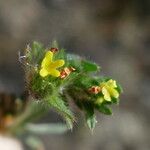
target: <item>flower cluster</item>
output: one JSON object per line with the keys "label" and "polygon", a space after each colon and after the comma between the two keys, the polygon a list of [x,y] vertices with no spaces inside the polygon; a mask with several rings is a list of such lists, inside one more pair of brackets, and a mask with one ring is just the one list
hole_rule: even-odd
{"label": "flower cluster", "polygon": [[45,49],[41,43],[34,42],[31,48],[25,51],[25,59],[26,81],[29,93],[35,99],[39,101],[39,103],[45,103],[48,108],[53,108],[57,110],[66,120],[70,128],[72,128],[72,123],[74,120],[74,115],[70,109],[69,102],[71,100],[78,106],[80,110],[84,112],[87,124],[91,130],[95,127],[96,120],[95,111],[97,110],[102,113],[109,115],[112,114],[111,110],[107,105],[119,103],[119,96],[122,91],[119,84],[114,80],[110,78],[108,79],[95,74],[100,71],[100,67],[96,63],[92,62],[73,54],[69,54],[63,49],[59,48],[56,42],[52,43],[51,47]]}

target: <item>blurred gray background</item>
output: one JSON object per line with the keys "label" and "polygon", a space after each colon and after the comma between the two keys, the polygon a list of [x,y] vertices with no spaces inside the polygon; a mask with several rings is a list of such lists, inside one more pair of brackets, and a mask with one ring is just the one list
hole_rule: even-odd
{"label": "blurred gray background", "polygon": [[[124,91],[121,97],[121,101],[119,106],[114,106],[114,113],[112,117],[102,115],[98,115],[98,123],[93,134],[92,135],[81,119],[77,123],[74,130],[63,135],[46,135],[41,137],[47,150],[150,150],[150,78],[150,0],[74,0],[0,0],[0,91],[1,91],[19,94],[24,90],[24,82],[23,71],[19,63],[18,64],[17,52],[23,50],[25,46],[35,40],[42,42],[47,46],[54,38],[58,41],[62,47],[66,48],[68,52],[72,52],[88,58],[97,62],[102,68],[101,75],[111,76],[113,78],[119,81],[123,87]],[[53,113],[42,120],[53,121],[59,120],[59,117]]]}

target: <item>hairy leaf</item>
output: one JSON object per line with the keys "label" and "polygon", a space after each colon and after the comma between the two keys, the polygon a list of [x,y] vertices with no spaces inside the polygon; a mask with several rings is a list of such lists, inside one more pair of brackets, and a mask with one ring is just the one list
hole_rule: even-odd
{"label": "hairy leaf", "polygon": [[72,129],[72,124],[74,120],[74,118],[73,114],[70,110],[66,105],[64,101],[58,96],[54,95],[56,96],[50,97],[50,99],[48,99],[48,102],[49,106],[53,107],[56,111],[62,115],[66,121],[68,125],[68,127]]}
{"label": "hairy leaf", "polygon": [[81,66],[82,65],[84,73],[85,72],[95,72],[100,70],[100,68],[97,64],[86,60],[82,60]]}
{"label": "hairy leaf", "polygon": [[92,108],[90,109],[86,109],[86,114],[85,115],[87,124],[91,131],[93,131],[93,129],[94,129],[97,122],[96,117],[94,113],[94,109],[93,111]]}

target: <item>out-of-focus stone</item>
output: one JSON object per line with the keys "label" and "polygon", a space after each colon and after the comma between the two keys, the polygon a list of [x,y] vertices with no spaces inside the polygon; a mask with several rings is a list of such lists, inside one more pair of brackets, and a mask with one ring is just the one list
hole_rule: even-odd
{"label": "out-of-focus stone", "polygon": [[23,150],[23,148],[20,142],[17,140],[10,137],[1,136],[0,134],[0,149],[3,150]]}

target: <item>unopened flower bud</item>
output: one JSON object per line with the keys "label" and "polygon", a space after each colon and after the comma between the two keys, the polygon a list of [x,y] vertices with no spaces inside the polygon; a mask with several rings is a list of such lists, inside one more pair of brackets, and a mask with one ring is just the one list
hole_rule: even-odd
{"label": "unopened flower bud", "polygon": [[88,91],[93,94],[98,94],[101,90],[102,89],[98,86],[92,86],[91,89],[90,87]]}
{"label": "unopened flower bud", "polygon": [[68,69],[72,72],[76,70],[75,68],[71,67]]}
{"label": "unopened flower bud", "polygon": [[69,75],[71,72],[69,68],[65,67],[60,73],[60,78],[63,79],[68,76],[69,76]]}
{"label": "unopened flower bud", "polygon": [[58,48],[56,48],[52,47],[50,50],[51,52],[56,53],[58,50]]}

